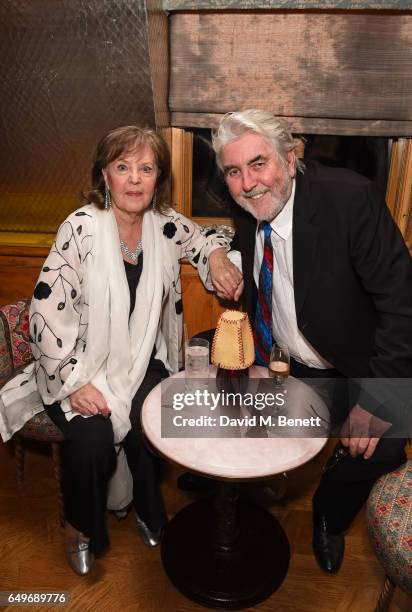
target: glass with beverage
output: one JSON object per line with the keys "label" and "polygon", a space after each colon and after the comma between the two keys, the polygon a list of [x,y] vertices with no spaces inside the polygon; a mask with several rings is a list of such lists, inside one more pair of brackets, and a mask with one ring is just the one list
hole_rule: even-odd
{"label": "glass with beverage", "polygon": [[288,377],[290,368],[290,357],[288,347],[282,344],[275,343],[272,348],[272,349],[268,366],[268,372],[270,377],[274,379],[276,385],[281,385],[286,378]]}
{"label": "glass with beverage", "polygon": [[197,381],[208,378],[209,374],[209,343],[206,339],[194,337],[186,341],[185,346],[185,368],[186,388],[189,390],[195,390],[197,387],[197,383],[193,379]]}

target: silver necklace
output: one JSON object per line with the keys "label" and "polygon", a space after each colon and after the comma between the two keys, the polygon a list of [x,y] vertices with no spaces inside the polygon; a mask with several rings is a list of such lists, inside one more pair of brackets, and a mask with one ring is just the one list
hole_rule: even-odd
{"label": "silver necklace", "polygon": [[137,246],[135,250],[130,250],[126,244],[121,238],[120,240],[120,247],[123,254],[127,257],[132,260],[134,264],[136,264],[139,256],[143,249],[141,240],[138,241]]}

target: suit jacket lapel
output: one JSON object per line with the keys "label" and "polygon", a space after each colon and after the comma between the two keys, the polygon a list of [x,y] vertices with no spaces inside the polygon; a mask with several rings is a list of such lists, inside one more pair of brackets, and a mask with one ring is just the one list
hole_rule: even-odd
{"label": "suit jacket lapel", "polygon": [[[313,216],[315,212],[313,199],[311,200],[308,178],[306,174],[297,176],[297,180],[293,213],[293,270],[295,303],[296,315],[298,316],[303,306],[305,299],[307,290],[310,282],[317,249],[318,235],[318,229],[313,223]],[[311,172],[308,168],[307,173]]]}

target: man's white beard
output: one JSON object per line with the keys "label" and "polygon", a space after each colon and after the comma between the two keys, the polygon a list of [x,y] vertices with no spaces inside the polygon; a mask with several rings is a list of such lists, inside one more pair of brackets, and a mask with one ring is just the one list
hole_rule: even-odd
{"label": "man's white beard", "polygon": [[265,221],[270,222],[282,211],[290,196],[291,191],[292,179],[289,175],[286,169],[285,170],[281,186],[276,185],[270,192],[271,196],[271,202],[264,207],[259,207],[258,199],[256,208],[249,199],[251,195],[254,195],[265,190],[265,187],[257,187],[254,191],[247,194],[240,195],[238,199],[234,199],[242,208],[248,212],[259,221]]}

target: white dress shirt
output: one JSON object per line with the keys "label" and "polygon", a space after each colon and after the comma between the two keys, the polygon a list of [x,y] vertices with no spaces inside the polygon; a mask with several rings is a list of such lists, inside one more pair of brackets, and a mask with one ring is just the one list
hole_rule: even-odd
{"label": "white dress shirt", "polygon": [[[275,219],[270,224],[272,228],[271,238],[274,256],[273,269],[272,314],[272,329],[275,340],[288,346],[290,354],[298,361],[312,368],[325,369],[334,367],[320,355],[305,338],[298,328],[297,323],[294,293],[293,266],[293,236],[292,232],[293,210],[296,185],[295,179],[293,181],[292,194],[283,209]],[[254,263],[254,277],[257,287],[259,286],[259,274],[263,256],[264,241],[263,222],[257,224]]]}

